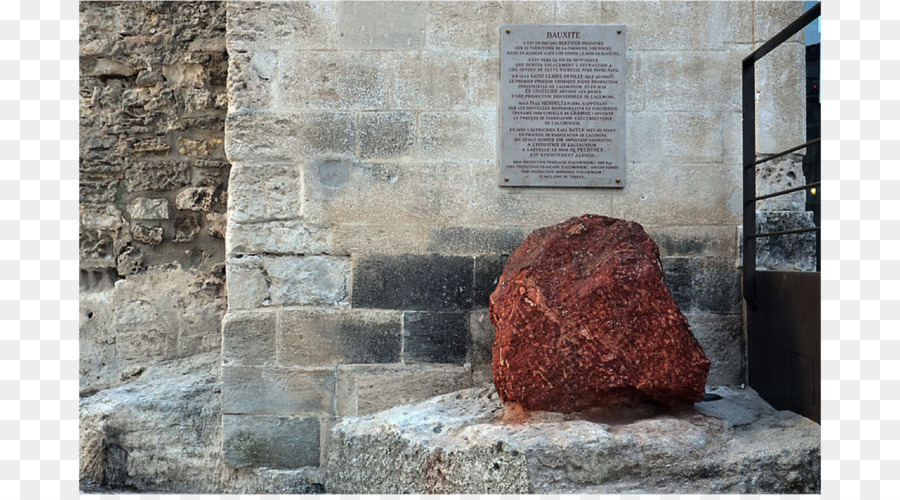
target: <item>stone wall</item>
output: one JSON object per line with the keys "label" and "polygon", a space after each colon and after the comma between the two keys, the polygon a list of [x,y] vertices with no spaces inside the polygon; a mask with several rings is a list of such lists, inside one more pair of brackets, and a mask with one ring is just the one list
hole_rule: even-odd
{"label": "stone wall", "polygon": [[[228,308],[223,324],[223,417],[225,459],[234,466],[304,467],[324,464],[326,434],[335,421],[488,381],[492,331],[484,309],[506,257],[531,230],[588,212],[639,221],[660,246],[669,285],[713,363],[710,384],[743,383],[745,367],[738,258],[741,217],[741,59],[802,12],[802,2],[314,2],[231,2],[228,6],[227,46],[229,61],[225,152],[232,163],[226,241]],[[500,25],[507,24],[625,24],[627,31],[627,187],[620,190],[497,187],[497,145]],[[760,68],[761,82],[779,83],[759,112],[761,135],[761,152],[774,152],[795,145],[790,137],[803,135],[803,66]],[[793,48],[802,55],[802,42],[792,42],[784,59],[790,63]]]}
{"label": "stone wall", "polygon": [[219,349],[221,318],[224,311],[224,244],[226,196],[229,168],[223,149],[226,97],[225,5],[219,2],[112,2],[80,2],[80,118],[81,152],[80,156],[81,390],[84,395],[125,382],[161,361]]}

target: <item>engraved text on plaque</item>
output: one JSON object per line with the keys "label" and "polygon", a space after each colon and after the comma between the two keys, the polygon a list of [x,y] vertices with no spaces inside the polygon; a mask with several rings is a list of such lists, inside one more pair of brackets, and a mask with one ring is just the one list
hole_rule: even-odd
{"label": "engraved text on plaque", "polygon": [[501,28],[500,171],[499,185],[504,186],[602,187],[625,187],[625,51],[625,26],[597,25],[508,25]]}

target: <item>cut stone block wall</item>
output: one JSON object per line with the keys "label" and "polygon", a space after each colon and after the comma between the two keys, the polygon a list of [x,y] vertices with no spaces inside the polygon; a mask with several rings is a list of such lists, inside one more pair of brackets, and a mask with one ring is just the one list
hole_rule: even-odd
{"label": "cut stone block wall", "polygon": [[[802,2],[342,2],[298,2],[229,2],[226,40],[229,59],[225,152],[231,163],[226,244],[228,309],[223,325],[223,388],[225,457],[232,465],[289,468],[324,464],[326,431],[340,418],[368,413],[490,380],[491,327],[484,309],[507,256],[531,230],[589,212],[641,222],[660,247],[669,285],[713,363],[710,384],[741,384],[745,376],[738,253],[741,218],[741,59],[803,11]],[[497,184],[497,156],[500,25],[507,24],[625,24],[627,31],[627,187],[620,189],[499,188]],[[788,68],[760,69],[761,81],[779,81],[779,90],[759,113],[760,130],[771,124],[782,128],[761,140],[761,151],[779,150],[781,137],[802,134],[803,66],[788,55]],[[788,113],[788,120],[775,119],[775,111]],[[284,453],[286,445],[303,452]]]}
{"label": "cut stone block wall", "polygon": [[80,2],[80,178],[81,392],[87,394],[127,382],[155,363],[219,349],[221,319],[224,312],[225,211],[229,169],[224,150],[227,60],[225,45],[225,6],[223,2]]}

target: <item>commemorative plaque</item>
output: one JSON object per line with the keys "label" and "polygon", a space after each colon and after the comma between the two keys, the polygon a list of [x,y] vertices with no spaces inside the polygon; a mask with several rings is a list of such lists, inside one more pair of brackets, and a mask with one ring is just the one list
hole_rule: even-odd
{"label": "commemorative plaque", "polygon": [[625,187],[626,97],[625,93],[626,61],[625,27],[613,25],[506,25],[501,28],[500,169],[499,185],[511,187]]}

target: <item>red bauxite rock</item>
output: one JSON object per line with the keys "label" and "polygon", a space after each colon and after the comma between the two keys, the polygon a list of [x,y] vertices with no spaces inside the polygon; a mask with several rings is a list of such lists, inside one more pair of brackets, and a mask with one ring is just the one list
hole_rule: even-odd
{"label": "red bauxite rock", "polygon": [[710,364],[665,283],[657,246],[638,223],[595,215],[585,215],[533,232],[510,256],[490,301],[490,317],[495,329],[492,366],[494,383],[502,401],[518,403],[528,410],[572,412],[600,406],[620,404],[644,398],[666,405],[701,401]]}

